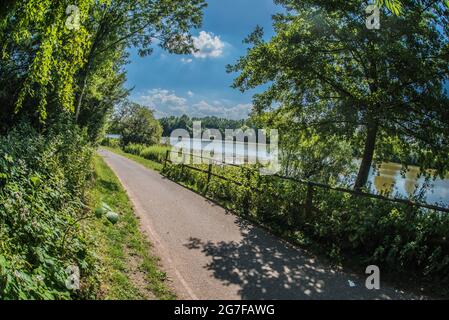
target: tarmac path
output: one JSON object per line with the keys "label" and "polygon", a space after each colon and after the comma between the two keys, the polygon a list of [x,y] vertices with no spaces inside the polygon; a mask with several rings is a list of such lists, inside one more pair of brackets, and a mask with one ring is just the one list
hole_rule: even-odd
{"label": "tarmac path", "polygon": [[[295,248],[265,231],[248,223],[207,200],[201,196],[177,184],[131,160],[106,150],[100,150],[99,153],[116,174],[126,190],[141,221],[142,227],[149,237],[154,246],[155,252],[161,259],[162,269],[166,271],[180,299],[204,299],[208,300],[225,299],[253,299],[257,300],[298,299],[409,299],[415,297],[382,285],[381,290],[369,290],[364,287],[366,278],[330,268],[326,263],[299,248]],[[356,286],[350,286],[348,280],[352,281]]]}

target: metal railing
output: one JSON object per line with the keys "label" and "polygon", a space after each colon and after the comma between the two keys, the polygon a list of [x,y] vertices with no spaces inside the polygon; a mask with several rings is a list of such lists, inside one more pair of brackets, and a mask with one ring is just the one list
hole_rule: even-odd
{"label": "metal railing", "polygon": [[[272,176],[282,180],[286,180],[307,186],[307,191],[305,207],[307,212],[312,212],[314,188],[320,188],[339,192],[361,197],[376,199],[384,201],[404,204],[412,207],[416,207],[428,209],[446,213],[449,213],[449,208],[446,208],[399,198],[391,198],[380,195],[358,191],[344,188],[331,186],[326,184],[300,179],[291,177],[287,177],[276,174]],[[204,170],[184,163],[179,164],[184,167],[202,173],[207,174],[207,181],[206,188],[207,188],[212,177],[215,177],[230,182],[239,186],[244,186],[244,183],[227,178],[213,172],[213,163],[217,164],[236,167],[240,167],[248,172],[255,173],[257,170],[235,164],[231,164],[211,158],[196,155],[191,153],[184,154],[190,157],[197,157],[209,161],[208,170]],[[167,163],[175,163],[170,160],[170,154],[175,152],[167,149],[164,165],[164,169]],[[250,186],[253,191],[263,192],[264,191]]]}

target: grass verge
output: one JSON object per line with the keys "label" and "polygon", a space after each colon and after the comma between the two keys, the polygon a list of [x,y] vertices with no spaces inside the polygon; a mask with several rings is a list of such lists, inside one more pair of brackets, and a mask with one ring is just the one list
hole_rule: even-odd
{"label": "grass verge", "polygon": [[101,287],[98,299],[115,300],[131,300],[154,299],[168,300],[176,298],[174,294],[168,287],[166,274],[159,269],[158,259],[151,255],[151,245],[146,239],[140,228],[139,220],[135,215],[129,198],[114,173],[106,164],[101,157],[95,156],[95,183],[91,192],[92,203],[94,208],[105,202],[120,215],[120,221],[114,226],[105,218],[94,220],[89,225],[96,248],[96,252],[101,263]]}
{"label": "grass verge", "polygon": [[139,156],[124,152],[123,150],[117,148],[113,148],[104,146],[102,146],[103,149],[108,150],[122,156],[134,161],[146,167],[147,168],[160,172],[164,168],[163,164],[150,160],[144,158]]}

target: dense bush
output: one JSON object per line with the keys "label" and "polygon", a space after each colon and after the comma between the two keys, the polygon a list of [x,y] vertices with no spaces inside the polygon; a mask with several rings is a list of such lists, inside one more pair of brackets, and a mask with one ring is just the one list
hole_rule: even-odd
{"label": "dense bush", "polygon": [[145,147],[144,145],[138,144],[128,144],[123,148],[124,152],[139,156],[141,152],[142,152]]}
{"label": "dense bush", "polygon": [[[180,165],[167,165],[164,172],[167,176],[205,194],[209,197],[219,201],[237,213],[264,225],[279,235],[299,243],[319,243],[329,256],[338,259],[345,255],[355,257],[364,264],[376,264],[383,270],[393,272],[410,272],[415,275],[449,284],[449,215],[438,212],[371,198],[359,197],[314,187],[311,210],[306,210],[307,185],[271,176],[260,176],[251,169],[226,166],[213,166],[213,173],[241,183],[237,185],[213,176],[207,185],[207,174],[189,169]],[[208,165],[196,165],[203,170],[208,170]]]}
{"label": "dense bush", "polygon": [[[0,298],[5,299],[63,299],[87,297],[95,282],[92,276],[95,270],[93,258],[87,248],[87,241],[80,228],[80,222],[87,213],[82,202],[84,192],[91,170],[92,151],[86,140],[86,136],[73,126],[68,126],[55,130],[65,134],[58,134],[49,132],[44,135],[39,134],[29,126],[23,125],[0,138]],[[67,275],[65,270],[71,265],[80,267],[83,288],[80,292],[70,292],[66,286]]]}
{"label": "dense bush", "polygon": [[111,129],[115,132],[121,135],[121,140],[123,147],[133,143],[138,144],[152,145],[160,143],[162,135],[162,128],[159,122],[154,118],[154,111],[144,106],[126,101],[122,105],[118,106],[115,113],[112,118]]}
{"label": "dense bush", "polygon": [[147,146],[139,144],[130,144],[126,146],[122,149],[127,153],[129,153],[135,155],[140,156],[146,159],[161,163],[163,162],[166,156],[166,152],[170,149],[168,146],[157,145],[151,146]]}
{"label": "dense bush", "polygon": [[155,145],[143,149],[140,153],[140,156],[146,159],[161,163],[165,160],[167,151],[169,150],[169,147],[159,145]]}
{"label": "dense bush", "polygon": [[101,142],[100,144],[103,146],[105,146],[117,149],[118,148],[120,148],[120,139],[114,138],[104,138]]}

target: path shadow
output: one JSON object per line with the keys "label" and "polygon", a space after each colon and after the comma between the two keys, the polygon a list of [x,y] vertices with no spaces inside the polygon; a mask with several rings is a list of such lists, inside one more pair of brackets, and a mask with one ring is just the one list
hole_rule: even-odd
{"label": "path shadow", "polygon": [[[339,272],[319,264],[316,259],[303,252],[291,247],[262,230],[247,223],[237,219],[243,238],[240,242],[220,242],[216,243],[191,237],[185,245],[189,250],[199,250],[213,261],[203,267],[212,272],[214,277],[220,280],[226,285],[237,285],[241,288],[238,293],[244,300],[271,300],[284,299],[288,300],[311,299],[382,299],[399,298],[393,290],[387,294],[382,291],[369,291],[364,286],[365,279],[349,278]],[[356,282],[358,286],[352,288],[348,285],[348,279]]]}

